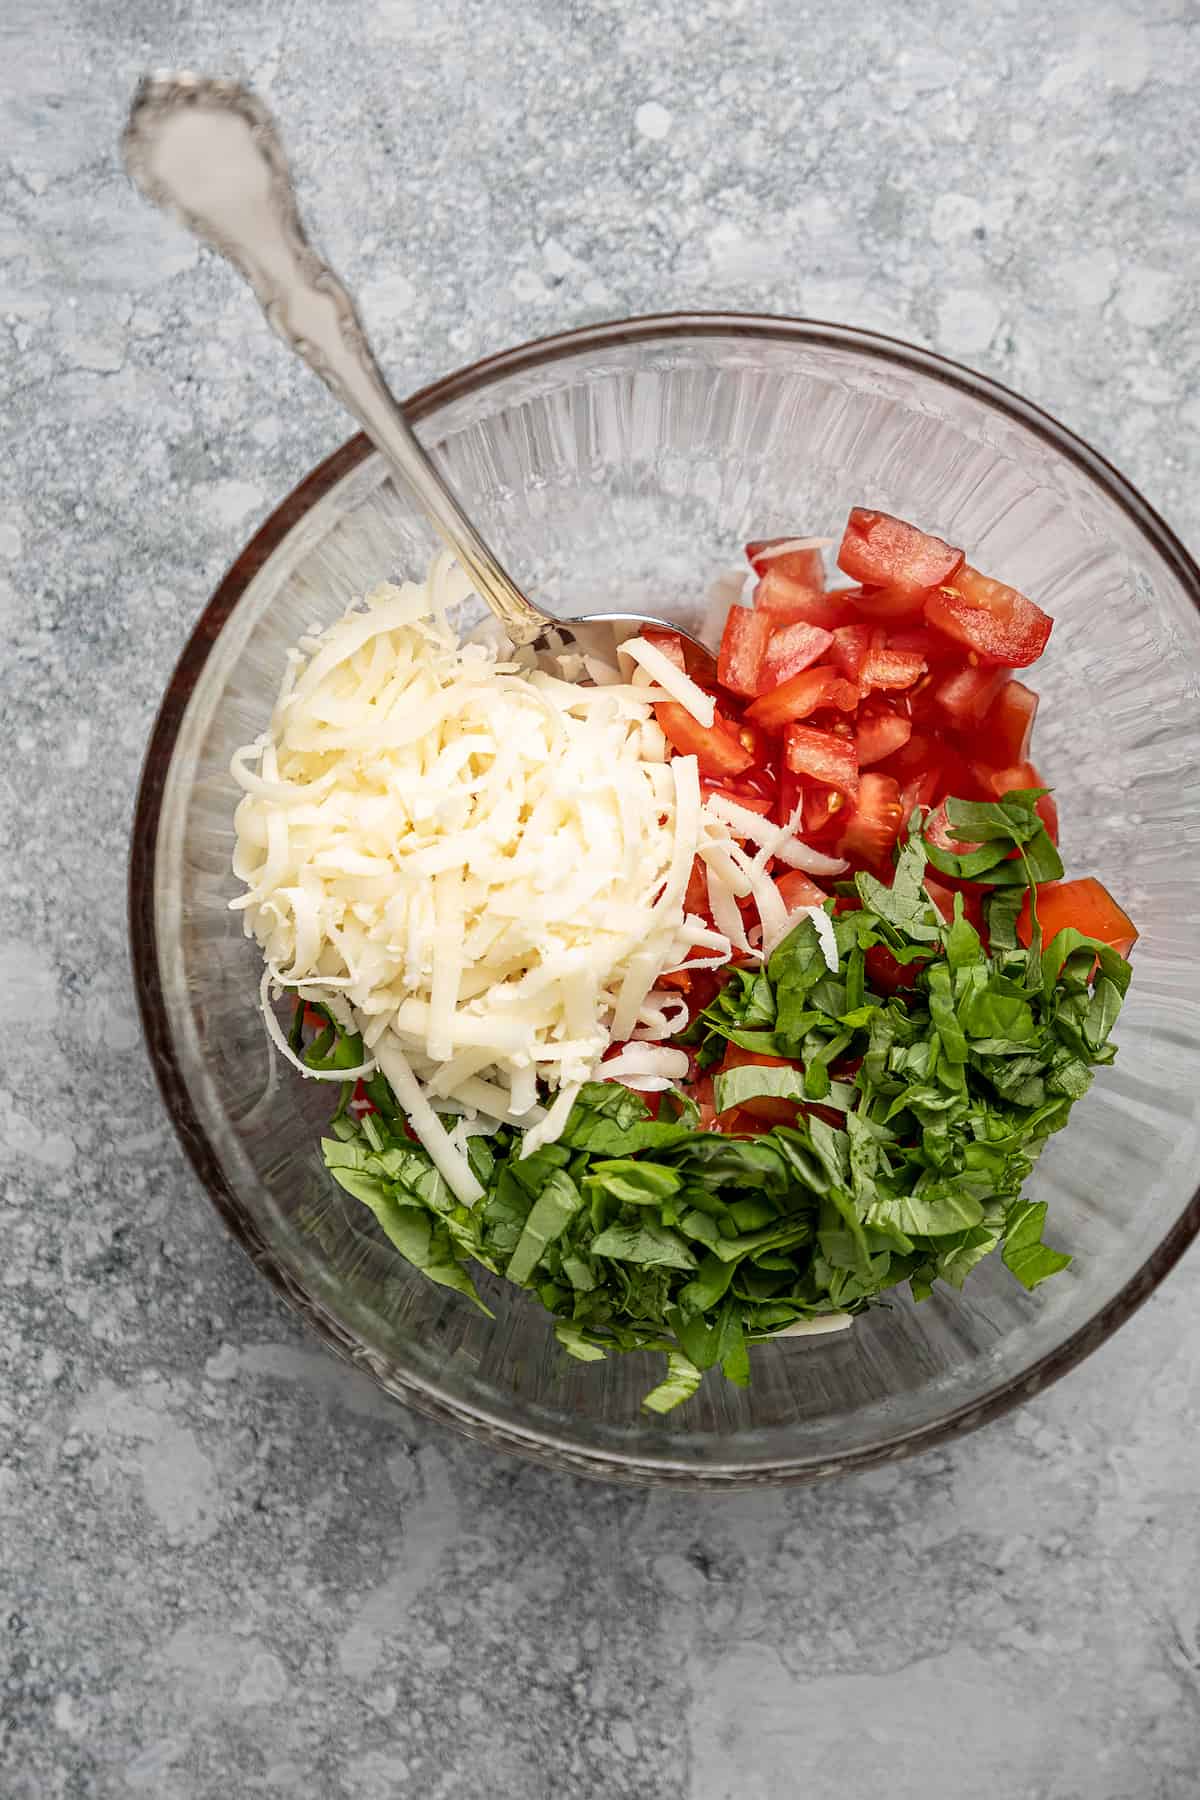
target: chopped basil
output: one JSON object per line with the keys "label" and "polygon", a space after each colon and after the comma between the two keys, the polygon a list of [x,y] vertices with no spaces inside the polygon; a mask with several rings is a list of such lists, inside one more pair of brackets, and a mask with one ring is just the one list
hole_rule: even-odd
{"label": "chopped basil", "polygon": [[[1027,887],[1062,871],[1029,789],[994,803],[946,802],[947,826],[969,850],[945,852],[922,838],[920,818],[899,853],[891,887],[862,872],[844,892],[858,904],[833,918],[840,970],[831,976],[812,918],[804,918],[758,971],[736,970],[684,1035],[702,1068],[723,1060],[727,1045],[787,1062],[736,1066],[714,1077],[714,1104],[722,1113],[765,1096],[795,1102],[795,1121],[751,1138],[704,1130],[687,1095],[665,1094],[656,1118],[641,1096],[611,1082],[585,1085],[557,1142],[522,1160],[520,1134],[508,1127],[469,1142],[472,1167],[485,1192],[474,1208],[457,1203],[422,1147],[409,1139],[393,1096],[379,1075],[365,1087],[377,1112],[355,1121],[344,1094],[323,1151],[333,1179],[371,1210],[400,1255],[431,1278],[473,1297],[472,1264],[528,1287],[555,1313],[559,1345],[580,1361],[636,1349],[666,1352],[668,1373],[643,1404],[662,1413],[693,1396],[704,1370],[718,1366],[736,1384],[750,1379],[749,1345],[794,1322],[861,1310],[903,1280],[921,1300],[939,1279],[959,1288],[975,1264],[998,1247],[1013,1277],[1031,1289],[1071,1260],[1042,1242],[1046,1205],[1022,1196],[1039,1153],[1115,1050],[1110,1036],[1129,982],[1130,965],[1111,948],[1067,929],[1043,946],[1035,915],[1031,949],[1020,947],[1016,925]],[[954,919],[944,923],[923,885],[927,860],[944,874],[975,881],[987,896],[988,950],[956,898]],[[320,1031],[304,1057],[320,1069],[356,1066],[363,1050],[322,1010]],[[871,990],[868,952],[878,945],[910,969],[911,988],[889,996]]]}

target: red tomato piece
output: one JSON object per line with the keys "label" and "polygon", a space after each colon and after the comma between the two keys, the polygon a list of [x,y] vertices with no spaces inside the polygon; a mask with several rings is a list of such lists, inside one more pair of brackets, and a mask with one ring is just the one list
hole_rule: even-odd
{"label": "red tomato piece", "polygon": [[321,1012],[311,1005],[305,1004],[303,1008],[303,1023],[306,1029],[318,1034],[325,1032],[328,1028],[327,1021]]}
{"label": "red tomato piece", "polygon": [[924,590],[913,590],[901,587],[862,588],[855,598],[855,609],[861,616],[874,622],[915,620],[921,618],[924,600]]}
{"label": "red tomato piece", "polygon": [[873,587],[914,592],[937,587],[949,581],[964,563],[962,551],[898,518],[882,512],[856,507],[851,510],[837,560],[838,566],[855,580]]}
{"label": "red tomato piece", "polygon": [[913,730],[911,721],[891,711],[877,712],[860,712],[856,733],[856,747],[860,768],[876,763],[900,750],[910,740]]}
{"label": "red tomato piece", "polygon": [[646,627],[639,634],[644,640],[662,653],[681,671],[686,672],[687,664],[683,639],[677,633]]}
{"label": "red tomato piece", "polygon": [[831,661],[851,680],[857,681],[872,642],[873,632],[871,627],[861,623],[836,628],[833,633],[833,641],[830,652]]}
{"label": "red tomato piece", "polygon": [[924,656],[918,651],[898,650],[887,647],[883,633],[878,631],[873,634],[859,671],[858,679],[864,690],[873,689],[901,690],[911,686],[925,670]]}
{"label": "red tomato piece", "polygon": [[853,621],[854,610],[848,599],[836,594],[826,594],[771,571],[758,583],[753,596],[754,609],[768,614],[776,625],[805,622],[830,630]]}
{"label": "red tomato piece", "polygon": [[702,779],[701,784],[702,796],[706,798],[720,796],[744,809],[763,817],[770,817],[774,809],[774,798],[738,790],[728,786]]}
{"label": "red tomato piece", "polygon": [[772,622],[768,616],[736,605],[729,611],[723,632],[718,659],[718,680],[724,688],[742,697],[753,697],[759,690],[760,673],[765,652],[772,633]]}
{"label": "red tomato piece", "polygon": [[[1128,956],[1139,934],[1132,921],[1098,880],[1088,877],[1039,886],[1037,890],[1037,910],[1044,941],[1047,945],[1060,930],[1072,928],[1113,947],[1123,956]],[[1030,945],[1032,932],[1028,893],[1017,922],[1017,938],[1026,947]]]}
{"label": "red tomato piece", "polygon": [[839,843],[839,853],[854,863],[864,863],[874,866],[881,863],[899,835],[903,817],[898,784],[894,778],[867,771],[860,778],[857,799]]}
{"label": "red tomato piece", "polygon": [[773,816],[778,823],[785,824],[790,821],[802,805],[804,786],[802,779],[791,771],[785,765],[780,773]]}
{"label": "red tomato piece", "polygon": [[766,694],[822,658],[833,643],[833,635],[823,628],[800,621],[774,630],[767,646],[760,672],[760,694]]}
{"label": "red tomato piece", "polygon": [[695,856],[685,892],[685,911],[709,918],[709,905],[706,869],[701,857]]}
{"label": "red tomato piece", "polygon": [[768,731],[778,731],[791,721],[803,718],[824,706],[850,712],[858,705],[859,691],[854,684],[845,680],[836,669],[819,666],[806,669],[760,697],[747,710],[746,719]]}
{"label": "red tomato piece", "polygon": [[793,772],[833,788],[853,799],[858,792],[858,763],[853,742],[829,732],[801,724],[789,724],[785,733],[785,758],[788,766]]}
{"label": "red tomato piece", "polygon": [[1032,734],[1038,706],[1038,695],[1019,681],[1009,680],[1001,688],[989,707],[972,741],[980,760],[997,767],[1009,767],[1028,761]]}
{"label": "red tomato piece", "polygon": [[802,796],[802,832],[805,840],[826,834],[841,823],[846,796],[833,787],[820,784],[805,787]]}
{"label": "red tomato piece", "polygon": [[924,834],[930,842],[939,848],[956,855],[966,855],[980,847],[977,843],[958,839],[952,834],[947,817],[945,800],[943,800],[930,815],[925,824]]}
{"label": "red tomato piece", "polygon": [[944,920],[948,922],[953,919],[956,891],[963,900],[964,916],[981,933],[986,929],[983,911],[984,894],[976,885],[968,883],[957,883],[949,879],[939,879],[927,870],[924,880],[925,889]]}
{"label": "red tomato piece", "polygon": [[957,661],[961,654],[956,647],[939,634],[922,624],[909,625],[902,622],[899,626],[887,630],[886,642],[889,649],[920,654],[928,667],[932,668],[936,663]]}
{"label": "red tomato piece", "polygon": [[801,907],[822,905],[827,897],[826,893],[815,884],[809,876],[800,870],[788,870],[776,878],[776,886],[789,912]]}
{"label": "red tomato piece", "polygon": [[820,593],[824,587],[824,572],[821,551],[816,548],[790,548],[798,541],[792,537],[750,542],[745,546],[747,558],[756,574],[761,577],[771,573],[781,575],[804,586],[813,592]]}
{"label": "red tomato piece", "polygon": [[867,984],[870,989],[887,994],[893,994],[914,985],[918,972],[925,965],[920,962],[900,963],[884,945],[875,945],[866,950],[864,959]]}
{"label": "red tomato piece", "polygon": [[938,709],[954,729],[963,731],[978,723],[983,718],[1009,678],[1009,671],[1003,667],[968,661],[951,670],[941,679],[933,690],[932,698]]}
{"label": "red tomato piece", "polygon": [[754,754],[729,731],[718,716],[712,727],[704,727],[682,706],[674,702],[658,702],[654,708],[656,718],[673,749],[679,754],[696,756],[701,774],[720,780],[738,776],[754,763]]}
{"label": "red tomato piece", "polygon": [[[774,1096],[759,1096],[740,1103],[740,1112],[770,1124],[791,1124],[795,1122],[798,1102]],[[742,1066],[796,1068],[795,1064],[784,1058],[774,1057],[745,1050],[728,1042],[721,1067],[722,1074]]]}
{"label": "red tomato piece", "polygon": [[[993,769],[981,763],[970,764],[971,773],[987,800],[1001,799],[1009,792],[1047,786],[1032,763],[1024,762],[1005,769]],[[1053,842],[1058,843],[1059,824],[1057,807],[1050,793],[1035,802],[1035,808]]]}
{"label": "red tomato piece", "polygon": [[928,624],[971,649],[982,661],[1025,668],[1041,655],[1052,629],[1052,619],[1017,589],[986,577],[964,563],[951,585],[943,585],[926,598],[924,610]]}

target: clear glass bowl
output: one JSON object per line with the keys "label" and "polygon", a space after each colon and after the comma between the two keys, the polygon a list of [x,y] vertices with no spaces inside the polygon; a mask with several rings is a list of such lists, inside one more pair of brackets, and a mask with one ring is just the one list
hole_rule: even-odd
{"label": "clear glass bowl", "polygon": [[1031,1191],[1050,1203],[1052,1241],[1075,1256],[1068,1271],[1029,1296],[995,1259],[918,1308],[901,1295],[842,1335],[757,1348],[749,1392],[708,1377],[694,1401],[662,1420],[638,1410],[658,1362],[634,1356],[583,1366],[560,1353],[537,1303],[496,1283],[494,1321],[407,1269],[362,1209],[326,1178],[316,1145],[330,1090],[272,1070],[257,1005],[258,955],[232,912],[230,752],[265,726],[288,646],[379,576],[424,571],[433,543],[361,437],[309,475],[247,546],[209,604],[173,677],[148,752],[136,822],[131,875],[132,936],[144,1025],[168,1107],[197,1170],[230,1230],[325,1340],[409,1404],[481,1440],[576,1471],[625,1480],[725,1487],[818,1477],[909,1453],[982,1423],[1063,1373],[1117,1328],[1171,1267],[1200,1225],[1200,573],[1161,521],[1110,466],[1048,417],[985,379],[914,348],[850,328],[766,318],[696,316],[630,321],[569,334],[495,357],[435,384],[414,399],[409,412],[516,577],[569,613],[618,607],[696,620],[712,577],[751,536],[837,529],[854,501],[894,510],[967,547],[973,562],[1030,592],[1057,621],[1036,681],[1042,695],[1036,757],[1059,791],[1067,866],[1108,882],[1142,927],[1133,987],[1119,1026],[1120,1054],[1039,1163]]}

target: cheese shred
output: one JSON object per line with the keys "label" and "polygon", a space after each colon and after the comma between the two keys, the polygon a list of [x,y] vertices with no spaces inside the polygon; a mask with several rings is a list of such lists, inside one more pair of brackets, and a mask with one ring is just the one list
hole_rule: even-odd
{"label": "cheese shred", "polygon": [[[625,1076],[638,1085],[666,1086],[687,1074],[687,1056],[660,1043],[680,1021],[666,1016],[659,977],[682,966],[721,967],[735,951],[753,960],[742,907],[752,902],[768,949],[789,917],[763,862],[773,849],[801,868],[812,857],[793,835],[724,800],[704,799],[694,757],[666,757],[652,705],[665,693],[711,724],[713,701],[655,646],[635,638],[619,646],[642,673],[634,684],[618,677],[616,641],[601,683],[563,679],[578,670],[456,639],[446,614],[470,592],[465,577],[442,555],[424,584],[382,585],[327,629],[304,639],[290,658],[267,732],[235,753],[230,769],[240,789],[233,868],[244,890],[231,904],[264,953],[262,1005],[272,1043],[303,1072],[270,1002],[285,987],[330,1007],[367,1045],[360,1067],[323,1074],[339,1081],[382,1070],[415,1131],[455,1195],[468,1205],[480,1196],[464,1150],[471,1133],[505,1120],[527,1127],[530,1148],[555,1140],[584,1081]],[[685,909],[696,858],[701,856],[715,931]],[[613,1061],[602,1062],[612,1043],[629,1044]]]}

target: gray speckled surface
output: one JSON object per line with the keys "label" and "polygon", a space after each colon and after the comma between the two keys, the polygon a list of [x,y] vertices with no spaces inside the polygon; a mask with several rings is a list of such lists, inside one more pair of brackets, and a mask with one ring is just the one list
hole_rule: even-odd
{"label": "gray speckled surface", "polygon": [[274,343],[230,275],[132,198],[113,156],[123,105],[141,67],[180,61],[248,72],[284,114],[318,235],[352,281],[401,391],[490,349],[587,319],[687,305],[801,312],[876,325],[960,356],[1036,397],[1112,456],[1193,544],[1200,537],[1195,105],[1200,17],[1190,0],[1086,8],[878,3],[856,12],[788,0],[523,0],[312,0],[8,0],[0,15],[0,414],[1,960],[7,1032],[0,1092],[0,1790],[6,1798],[485,1795],[501,1800],[768,1800],[888,1791],[899,1800],[1188,1800],[1200,1751],[1200,1263],[1193,1255],[1112,1345],[1035,1404],[942,1455],[820,1489],[713,1499],[606,1491],[493,1457],[403,1414],[312,1344],[222,1235],[172,1141],[140,1047],[124,947],[124,855],[141,748],[172,661],[216,576],[276,499],[345,433],[331,402]]}

